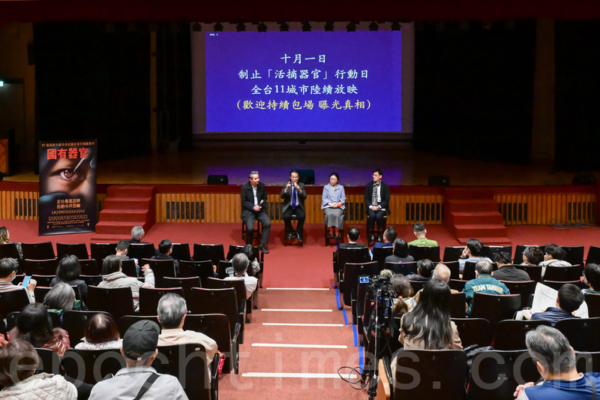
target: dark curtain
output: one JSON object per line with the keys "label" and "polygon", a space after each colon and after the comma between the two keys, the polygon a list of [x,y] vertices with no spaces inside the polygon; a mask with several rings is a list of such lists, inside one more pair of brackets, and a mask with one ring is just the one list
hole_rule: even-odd
{"label": "dark curtain", "polygon": [[36,134],[38,140],[61,140],[98,139],[99,160],[125,158],[146,154],[150,152],[150,104],[149,93],[150,46],[148,29],[127,29],[126,24],[116,24],[107,29],[107,24],[98,24],[86,22],[72,23],[42,23],[34,25],[34,40],[36,71]]}
{"label": "dark curtain", "polygon": [[415,73],[414,145],[416,150],[432,151],[466,158],[493,159],[514,163],[527,163],[529,159],[532,123],[533,90],[535,47],[535,21],[521,21],[508,30],[504,23],[492,25],[491,29],[484,29],[480,23],[471,23],[467,29],[461,29],[457,23],[446,23],[442,30],[438,24],[426,24],[416,31]]}
{"label": "dark curtain", "polygon": [[573,171],[600,169],[600,158],[597,153],[600,148],[600,120],[599,116],[600,104],[600,21],[565,22],[557,20],[555,33],[556,69],[556,98],[555,102],[556,154],[555,163],[558,168]]}

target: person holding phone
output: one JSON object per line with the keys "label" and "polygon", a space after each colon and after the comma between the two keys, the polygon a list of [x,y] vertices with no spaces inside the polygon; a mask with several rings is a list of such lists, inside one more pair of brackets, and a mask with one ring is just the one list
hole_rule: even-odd
{"label": "person holding phone", "polygon": [[[280,196],[282,200],[282,218],[285,224],[285,231],[288,239],[295,237],[297,238],[298,242],[302,242],[303,227],[305,219],[305,211],[304,202],[307,196],[304,184],[299,181],[299,174],[297,170],[292,170],[290,173],[289,180],[285,187],[283,187]],[[297,228],[295,232],[291,222],[292,215],[296,215],[297,219]]]}
{"label": "person holding phone", "polygon": [[4,258],[0,260],[0,292],[3,292],[21,288],[27,291],[28,297],[31,304],[35,303],[35,297],[34,292],[37,282],[27,275],[20,286],[14,285],[12,282],[15,278],[20,265],[17,260],[13,258]]}

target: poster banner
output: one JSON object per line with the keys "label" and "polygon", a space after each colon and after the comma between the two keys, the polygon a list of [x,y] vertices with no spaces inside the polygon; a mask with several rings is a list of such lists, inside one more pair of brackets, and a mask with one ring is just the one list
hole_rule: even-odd
{"label": "poster banner", "polygon": [[66,141],[40,142],[39,147],[40,161],[39,184],[39,235],[49,235],[94,232],[97,217],[96,208],[96,176],[97,144],[96,140],[87,140],[83,141]]}

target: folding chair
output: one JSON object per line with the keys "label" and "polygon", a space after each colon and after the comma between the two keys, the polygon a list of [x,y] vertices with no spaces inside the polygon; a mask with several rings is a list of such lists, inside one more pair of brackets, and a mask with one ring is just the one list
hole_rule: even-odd
{"label": "folding chair", "polygon": [[52,350],[44,348],[36,348],[37,353],[40,361],[36,371],[38,373],[46,373],[56,375],[60,374],[61,368],[61,362],[60,358],[57,353]]}
{"label": "folding chair", "polygon": [[[354,324],[356,319],[356,317],[357,285],[358,287],[359,276],[371,276],[379,274],[379,266],[376,260],[368,263],[346,263],[344,270],[344,285],[345,289],[343,293],[343,303],[347,306],[351,306],[352,310],[352,318]],[[340,309],[344,308],[342,304]]]}
{"label": "folding chair", "polygon": [[489,320],[482,318],[452,318],[452,321],[456,324],[458,332],[462,342],[463,348],[476,344],[480,347],[489,346],[492,342],[492,330]]}
{"label": "folding chair", "polygon": [[385,262],[385,269],[388,269],[392,271],[396,274],[401,274],[405,276],[412,274],[417,274],[417,262],[396,263],[390,262]]}
{"label": "folding chair", "polygon": [[239,372],[239,356],[236,351],[236,342],[231,337],[229,321],[226,315],[222,314],[188,314],[185,320],[183,329],[202,333],[213,339],[217,344],[219,351],[227,356],[223,370],[224,374],[231,371]]}
{"label": "folding chair", "polygon": [[476,272],[475,274],[476,266],[476,262],[465,262],[465,264],[462,276],[462,280],[464,280],[468,281],[474,279],[476,279]]}
{"label": "folding chair", "polygon": [[567,338],[571,346],[577,351],[595,352],[600,351],[600,341],[597,340],[598,332],[600,332],[600,318],[584,318],[580,319],[564,319],[559,321],[555,324],[555,328],[562,332]]}
{"label": "folding chair", "polygon": [[416,262],[423,259],[428,259],[435,263],[440,262],[440,247],[438,246],[429,247],[423,246],[409,246],[409,254],[413,257]]}
{"label": "folding chair", "polygon": [[191,256],[189,243],[173,243],[172,251],[171,255],[175,260],[184,261],[191,261]]}
{"label": "folding chair", "polygon": [[561,246],[566,253],[565,261],[569,262],[572,265],[584,265],[584,246]]}
{"label": "folding chair", "polygon": [[452,279],[451,279],[449,283],[450,288],[459,291],[457,292],[462,292],[467,282],[466,280]]}
{"label": "folding chair", "polygon": [[528,331],[535,330],[539,325],[551,326],[550,322],[542,320],[507,320],[498,321],[496,326],[493,344],[492,347],[497,350],[526,350],[525,338]]}
{"label": "folding chair", "polygon": [[231,339],[236,348],[236,352],[239,352],[239,344],[241,339],[240,334],[243,329],[243,318],[241,322],[238,313],[239,304],[237,300],[235,288],[218,289],[192,288],[190,295],[190,300],[188,304],[191,314],[223,314],[227,316],[230,326]]}
{"label": "folding chair", "polygon": [[589,316],[591,318],[600,317],[600,294],[589,293],[585,293],[585,303],[587,304]]}
{"label": "folding chair", "polygon": [[116,249],[117,243],[90,243],[91,258],[96,259],[101,266],[104,259],[109,255],[116,255]]}
{"label": "folding chair", "polygon": [[182,287],[184,294],[184,298],[187,300],[191,291],[191,288],[196,287],[201,288],[201,282],[199,277],[180,277],[176,278],[170,277],[163,277],[163,283],[165,287],[173,288],[174,287]]}
{"label": "folding chair", "polygon": [[547,266],[543,278],[544,280],[553,281],[571,281],[580,280],[582,273],[583,268],[581,264],[577,265],[574,265],[570,267],[556,266]]}
{"label": "folding chair", "polygon": [[212,265],[218,265],[219,261],[225,260],[224,249],[222,244],[194,244],[194,250],[193,261],[200,261],[211,260]]}
{"label": "folding chair", "polygon": [[155,280],[155,286],[159,288],[164,287],[163,283],[162,278],[166,276],[171,277],[175,277],[177,276],[173,260],[142,259],[140,262],[142,266],[148,264],[152,270],[154,274]]}
{"label": "folding chair", "polygon": [[79,259],[79,260],[81,267],[81,274],[88,275],[99,275],[101,272],[98,267],[97,262],[95,259]]}
{"label": "folding chair", "polygon": [[25,259],[23,262],[24,271],[26,275],[55,275],[58,264],[58,259],[42,260],[31,260]]}
{"label": "folding chair", "polygon": [[541,283],[556,290],[560,290],[561,287],[566,284],[574,284],[584,290],[585,286],[580,280],[570,281],[553,281],[545,280],[541,282]]}
{"label": "folding chair", "polygon": [[372,251],[373,257],[373,261],[376,261],[378,264],[379,271],[380,270],[384,269],[385,265],[385,258],[393,254],[393,248],[391,247],[373,247]]}
{"label": "folding chair", "polygon": [[[106,375],[111,374],[115,375],[120,369],[126,367],[126,362],[123,356],[118,349],[100,350],[91,350],[69,349],[65,353],[61,361],[66,376],[74,379],[83,380],[83,382],[93,385],[98,382],[104,379]],[[80,376],[81,364],[83,364],[83,377]]]}
{"label": "folding chair", "polygon": [[0,244],[0,259],[5,258],[13,258],[19,260],[21,260],[21,258],[17,248],[17,245],[14,243],[9,243],[7,244]]}
{"label": "folding chair", "polygon": [[[121,269],[124,274],[129,277],[130,277],[138,278],[137,267],[134,260],[133,259],[129,259],[127,260],[123,260],[121,264]],[[141,266],[145,265],[142,260],[139,261],[143,263],[139,266]]]}
{"label": "folding chair", "polygon": [[26,306],[30,304],[28,295],[26,289],[20,288],[15,288],[17,289],[0,292],[0,318],[4,319],[10,312],[19,311],[19,312]]}
{"label": "folding chair", "polygon": [[169,293],[173,293],[185,298],[184,290],[180,287],[162,288],[157,288],[141,287],[139,290],[139,311],[140,315],[157,315],[157,310],[158,304],[160,300],[165,294]]}
{"label": "folding chair", "polygon": [[527,247],[539,247],[543,252],[545,248],[545,246],[541,245],[517,245],[515,251],[514,260],[513,258],[513,263],[517,265],[522,264],[523,260],[523,253]]}
{"label": "folding chair", "polygon": [[[586,265],[589,263],[600,264],[600,247],[596,246],[590,246],[587,257],[586,261]],[[0,247],[1,249],[1,244]]]}
{"label": "folding chair", "polygon": [[465,318],[466,310],[466,306],[465,293],[460,292],[458,293],[451,293],[450,304],[450,316],[453,318]]}
{"label": "folding chair", "polygon": [[21,243],[21,247],[23,252],[23,258],[31,260],[47,260],[56,258],[53,247],[51,242],[44,242],[40,243]]}
{"label": "folding chair", "polygon": [[443,264],[447,266],[450,270],[451,274],[451,279],[455,279],[460,280],[460,265],[458,261],[450,261],[448,262],[443,262]]}
{"label": "folding chair", "polygon": [[69,244],[61,243],[57,243],[57,258],[60,259],[67,255],[75,255],[78,259],[82,260],[89,259],[89,255],[87,249],[86,243]]}
{"label": "folding chair", "polygon": [[529,274],[530,279],[536,282],[541,282],[542,278],[542,267],[536,266],[519,265],[515,265],[516,268],[524,271]]}
{"label": "folding chair", "polygon": [[471,314],[471,318],[485,318],[489,320],[493,330],[498,322],[505,319],[512,319],[515,313],[521,309],[521,295],[519,294],[500,295],[480,293],[476,292],[472,301]]}
{"label": "folding chair", "polygon": [[535,293],[535,289],[537,282],[532,280],[528,281],[501,281],[506,285],[509,290],[511,294],[520,294],[522,302],[521,306],[522,308],[527,307],[527,303],[529,299],[529,297]]}
{"label": "folding chair", "polygon": [[[336,285],[342,280],[342,276],[344,269],[345,263],[363,263],[371,261],[369,253],[368,248],[364,247],[359,247],[355,248],[338,248],[337,253],[337,260],[334,261],[334,277]],[[339,287],[340,291],[343,291],[343,285],[340,284]]]}
{"label": "folding chair", "polygon": [[99,285],[102,281],[102,275],[80,275],[80,279],[84,280],[88,286],[95,286]]}
{"label": "folding chair", "polygon": [[161,332],[162,332],[162,327],[159,322],[157,315],[146,315],[148,316],[140,315],[125,315],[127,316],[122,316],[118,322],[118,327],[121,338],[123,338],[127,330],[134,324],[142,320],[150,320],[158,324]]}
{"label": "folding chair", "polygon": [[200,277],[202,287],[206,287],[206,282],[209,277],[217,277],[216,273],[213,267],[212,261],[209,260],[205,261],[179,261],[180,269],[180,277]]}
{"label": "folding chair", "polygon": [[413,289],[414,293],[416,293],[424,288],[425,284],[428,281],[421,281],[411,280],[409,281]]}
{"label": "folding chair", "polygon": [[444,254],[443,259],[444,262],[449,261],[458,261],[462,254],[464,250],[465,246],[446,246],[444,250]]}
{"label": "folding chair", "polygon": [[[245,283],[242,279],[230,280],[226,280],[211,278],[207,279],[207,288],[212,289],[222,289],[231,288],[235,289],[238,302],[238,313],[240,321],[242,325],[241,340],[243,340],[244,326],[242,322],[250,323],[252,306],[247,304]],[[251,298],[247,300],[252,300],[252,296]]]}
{"label": "folding chair", "polygon": [[149,259],[156,255],[156,251],[153,243],[130,243],[127,254],[129,258],[141,260],[142,259]]}
{"label": "folding chair", "polygon": [[130,287],[112,288],[102,288],[95,286],[88,286],[88,308],[92,311],[104,311],[110,313],[117,323],[122,316],[134,314],[133,299],[131,289]]}
{"label": "folding chair", "polygon": [[510,258],[512,259],[512,245],[508,246],[483,246],[481,254],[484,257],[486,257],[493,261],[494,261],[495,257],[496,254],[501,253],[508,253]]}
{"label": "folding chair", "polygon": [[63,328],[68,332],[72,347],[75,347],[85,336],[85,332],[89,319],[102,311],[66,311],[63,313],[62,324]]}

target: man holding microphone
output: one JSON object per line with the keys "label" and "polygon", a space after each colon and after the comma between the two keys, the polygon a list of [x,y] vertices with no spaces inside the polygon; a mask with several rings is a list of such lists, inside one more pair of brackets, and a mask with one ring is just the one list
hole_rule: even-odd
{"label": "man holding microphone", "polygon": [[[282,219],[284,220],[287,239],[290,239],[296,237],[299,243],[302,243],[302,238],[303,226],[305,219],[305,214],[304,201],[307,196],[304,184],[299,181],[299,172],[293,169],[290,173],[290,179],[286,186],[282,188],[281,196],[282,202]],[[297,228],[295,232],[291,222],[292,215],[296,215],[297,219]]]}
{"label": "man holding microphone", "polygon": [[249,176],[249,182],[242,186],[241,191],[242,212],[241,217],[246,226],[246,244],[252,244],[254,231],[254,221],[259,220],[262,225],[262,236],[259,250],[265,254],[270,253],[266,247],[268,243],[270,228],[270,220],[268,214],[267,195],[266,186],[260,180],[258,171],[252,171]]}

